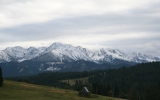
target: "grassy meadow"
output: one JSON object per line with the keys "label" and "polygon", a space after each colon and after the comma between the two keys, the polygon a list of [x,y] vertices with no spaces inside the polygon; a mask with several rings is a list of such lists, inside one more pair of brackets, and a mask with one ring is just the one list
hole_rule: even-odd
{"label": "grassy meadow", "polygon": [[74,79],[62,80],[62,82],[65,82],[70,84],[71,85],[75,85],[76,80],[79,80],[84,82],[88,82],[88,77],[84,77],[86,78],[80,78]]}
{"label": "grassy meadow", "polygon": [[17,82],[5,80],[4,81],[3,87],[0,87],[0,100],[123,100],[121,99],[113,98],[102,96],[96,95],[92,95],[91,98],[87,98],[81,97],[78,96],[78,92],[76,91],[61,89],[51,87],[35,85],[21,82]]}

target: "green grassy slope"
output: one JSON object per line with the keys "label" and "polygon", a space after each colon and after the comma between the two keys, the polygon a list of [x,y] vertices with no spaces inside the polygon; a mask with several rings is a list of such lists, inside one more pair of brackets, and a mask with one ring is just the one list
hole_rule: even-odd
{"label": "green grassy slope", "polygon": [[61,89],[50,87],[45,86],[41,86],[30,84],[18,82],[8,81],[9,80],[4,80],[4,84],[3,87],[0,87],[0,100],[123,100],[121,99],[113,98],[101,96],[96,96],[96,97],[92,95],[92,98],[87,98],[79,97],[77,94],[79,93],[75,91]]}

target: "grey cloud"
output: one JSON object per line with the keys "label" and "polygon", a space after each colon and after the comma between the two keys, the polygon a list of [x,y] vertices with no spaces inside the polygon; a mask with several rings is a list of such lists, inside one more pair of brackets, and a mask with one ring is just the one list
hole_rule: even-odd
{"label": "grey cloud", "polygon": [[[160,27],[160,17],[145,17],[138,15],[138,17],[134,16],[127,15],[109,14],[105,14],[107,15],[92,16],[88,16],[75,18],[65,19],[61,19],[47,22],[47,23],[34,24],[19,26],[21,27],[17,27],[6,29],[0,30],[1,33],[5,33],[11,35],[21,38],[25,40],[30,39],[38,39],[54,37],[65,35],[82,34],[86,34],[85,31],[83,32],[85,33],[78,33],[82,31],[80,30],[86,30],[86,32],[88,32],[87,30],[91,29],[102,28],[104,27],[104,32],[102,29],[101,31],[97,30],[96,30],[90,34],[117,34],[125,32],[125,33],[136,32],[139,34],[138,32],[145,32],[149,33],[149,32],[153,34],[159,32],[160,30],[159,25]],[[108,29],[111,28],[113,29]]]}
{"label": "grey cloud", "polygon": [[[157,3],[150,4],[140,8],[134,8],[130,10],[127,12],[108,13],[99,15],[89,15],[70,18],[63,18],[55,20],[53,20],[43,23],[32,24],[28,24],[16,27],[0,29],[0,35],[6,34],[5,35],[5,39],[4,37],[0,37],[0,42],[5,42],[5,41],[9,42],[16,41],[34,41],[45,40],[50,39],[63,38],[66,36],[75,36],[80,35],[86,37],[87,35],[85,34],[91,34],[91,35],[96,37],[97,34],[108,35],[108,34],[112,35],[119,34],[124,35],[124,33],[130,34],[133,33],[138,35],[142,33],[144,33],[148,35],[148,37],[144,37],[129,39],[128,38],[108,41],[107,39],[100,42],[98,44],[106,46],[110,46],[120,48],[125,47],[123,48],[128,48],[131,46],[135,46],[135,48],[139,46],[139,45],[148,44],[152,47],[157,49],[158,50],[160,49],[158,44],[160,44],[160,36],[156,34],[160,32],[160,2],[155,2]],[[91,41],[87,44],[94,44],[99,41]]]}

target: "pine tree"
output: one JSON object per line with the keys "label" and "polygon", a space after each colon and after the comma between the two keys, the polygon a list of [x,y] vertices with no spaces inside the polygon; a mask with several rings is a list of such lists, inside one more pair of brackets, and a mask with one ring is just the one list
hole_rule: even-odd
{"label": "pine tree", "polygon": [[[128,99],[131,100],[138,100],[138,94],[136,93],[138,93],[136,88],[137,86],[137,84],[136,84],[132,85],[132,86],[129,91],[128,95]],[[150,100],[149,98],[148,100]]]}
{"label": "pine tree", "polygon": [[109,93],[111,89],[109,83],[107,86],[107,96],[109,96]]}
{"label": "pine tree", "polygon": [[0,88],[3,84],[3,83],[2,70],[0,66],[0,68]]}
{"label": "pine tree", "polygon": [[148,85],[145,90],[144,99],[145,100],[159,100],[158,91],[154,88],[152,86]]}
{"label": "pine tree", "polygon": [[119,89],[116,85],[114,93],[114,97],[119,97]]}

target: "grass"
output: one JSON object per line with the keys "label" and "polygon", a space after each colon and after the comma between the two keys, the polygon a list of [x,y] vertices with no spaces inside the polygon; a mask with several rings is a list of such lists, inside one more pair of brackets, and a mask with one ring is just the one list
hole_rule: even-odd
{"label": "grass", "polygon": [[68,83],[68,81],[70,85],[75,85],[76,80],[79,80],[84,82],[88,82],[88,78],[90,77],[86,77],[84,78],[80,78],[74,79],[62,80],[62,82],[64,82]]}
{"label": "grass", "polygon": [[5,80],[4,81],[3,87],[0,87],[0,100],[121,100],[123,99],[113,98],[102,96],[92,95],[92,98],[85,98],[77,96],[78,92],[70,90],[60,89],[51,87],[35,85],[31,84],[29,84],[21,82],[16,82]]}

